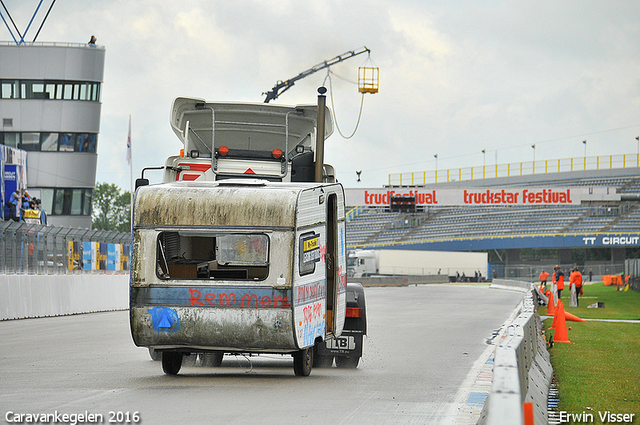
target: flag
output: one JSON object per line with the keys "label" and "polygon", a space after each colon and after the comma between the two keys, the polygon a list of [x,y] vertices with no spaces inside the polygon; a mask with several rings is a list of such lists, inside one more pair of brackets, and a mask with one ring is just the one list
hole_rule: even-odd
{"label": "flag", "polygon": [[126,158],[128,164],[131,164],[131,116],[129,116],[129,124],[127,141]]}

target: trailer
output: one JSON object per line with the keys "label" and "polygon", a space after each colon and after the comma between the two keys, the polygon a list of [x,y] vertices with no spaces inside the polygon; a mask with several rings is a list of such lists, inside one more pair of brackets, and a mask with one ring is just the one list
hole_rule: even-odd
{"label": "trailer", "polygon": [[381,249],[379,250],[353,250],[348,252],[348,276],[355,278],[365,277],[373,275],[446,275],[453,277],[464,275],[467,277],[479,275],[486,277],[488,268],[488,254],[484,252],[429,251],[421,250],[391,249]]}
{"label": "trailer", "polygon": [[345,233],[345,199],[343,187],[334,181],[331,167],[318,161],[312,141],[317,132],[324,141],[324,129],[316,130],[317,123],[331,123],[330,113],[323,105],[287,107],[269,105],[212,103],[197,99],[177,98],[172,108],[171,124],[184,146],[181,155],[169,157],[164,168],[163,183],[152,185],[143,177],[137,180],[133,219],[133,238],[130,295],[130,328],[135,345],[148,348],[152,356],[161,358],[164,372],[170,375],[178,374],[185,356],[199,355],[208,366],[220,366],[224,354],[283,354],[292,356],[295,375],[308,376],[313,366],[330,366],[335,358],[337,367],[357,367],[362,351],[363,337],[366,333],[366,309],[363,287],[359,284],[347,284]]}

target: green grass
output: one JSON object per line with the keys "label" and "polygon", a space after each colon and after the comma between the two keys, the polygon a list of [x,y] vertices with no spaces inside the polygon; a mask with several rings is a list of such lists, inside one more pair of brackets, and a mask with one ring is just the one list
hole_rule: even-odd
{"label": "green grass", "polygon": [[[560,397],[559,410],[577,414],[584,412],[593,414],[596,424],[602,423],[597,412],[627,413],[635,415],[632,424],[640,424],[640,323],[592,322],[577,322],[567,321],[569,339],[572,343],[557,343],[550,349],[551,361],[557,381]],[[593,298],[580,298],[580,307],[569,307],[568,288],[562,298],[566,311],[585,319],[640,320],[640,293],[630,290],[626,292],[617,291],[615,286],[606,287],[601,283],[584,286],[584,296]],[[543,321],[548,336],[555,331],[548,329],[552,322],[552,317]],[[586,307],[596,302],[605,302],[605,308],[598,309]],[[546,307],[540,307],[539,314],[546,315]]]}

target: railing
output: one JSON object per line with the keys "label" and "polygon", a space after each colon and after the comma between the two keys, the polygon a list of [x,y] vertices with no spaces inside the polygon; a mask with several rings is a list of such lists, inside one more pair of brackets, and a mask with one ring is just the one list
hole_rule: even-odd
{"label": "railing", "polygon": [[355,219],[365,208],[361,206],[359,206],[353,208],[346,213],[346,221],[347,223]]}
{"label": "railing", "polygon": [[[609,275],[625,273],[625,262],[609,263],[596,263],[594,262],[581,265],[576,265],[575,263],[560,265],[560,267],[565,273],[577,266],[582,275],[585,282],[589,282],[589,272],[591,269],[592,275],[592,281],[600,281],[603,275]],[[530,282],[535,282],[539,281],[539,276],[542,271],[552,272],[554,264],[548,264],[544,265],[508,265],[504,267],[504,276],[499,276],[507,279],[520,280]]]}
{"label": "railing", "polygon": [[[106,273],[111,274],[128,272],[131,235],[127,233],[51,226],[10,221],[0,222],[0,274],[31,274],[46,275],[88,273]],[[83,246],[88,248],[88,252],[83,252]],[[116,259],[115,253],[120,253]]]}
{"label": "railing", "polygon": [[389,186],[405,186],[460,181],[465,181],[492,178],[578,171],[629,168],[640,167],[640,154],[622,154],[618,155],[571,158],[551,160],[543,160],[506,164],[502,164],[438,170],[389,174]]}
{"label": "railing", "polygon": [[[549,423],[548,406],[548,397],[553,375],[553,370],[545,341],[541,334],[541,322],[535,311],[538,304],[537,294],[530,288],[526,293],[519,308],[520,314],[502,333],[498,340],[494,355],[493,376],[491,389],[477,424],[482,425],[522,425],[526,423],[545,424]],[[519,287],[518,282],[500,281],[502,285]],[[532,409],[524,409],[526,405]]]}
{"label": "railing", "polygon": [[59,42],[30,42],[24,41],[20,44],[16,44],[16,42],[8,41],[0,41],[0,46],[31,46],[64,47],[87,48],[91,48],[101,50],[105,50],[105,46],[92,45],[87,44],[89,43],[81,43]]}

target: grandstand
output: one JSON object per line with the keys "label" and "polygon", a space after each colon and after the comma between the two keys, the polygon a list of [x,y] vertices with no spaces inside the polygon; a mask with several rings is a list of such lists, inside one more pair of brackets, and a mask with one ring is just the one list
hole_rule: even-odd
{"label": "grandstand", "polygon": [[[374,249],[384,248],[467,251],[487,251],[493,260],[504,265],[523,264],[541,256],[530,250],[544,250],[545,262],[585,267],[595,266],[618,270],[624,270],[624,260],[640,252],[640,176],[640,169],[635,162],[630,167],[524,174],[468,180],[412,185],[385,185],[386,190],[423,192],[453,190],[463,191],[494,190],[540,189],[560,188],[583,194],[579,202],[567,204],[463,205],[442,202],[437,205],[416,205],[414,211],[396,210],[390,205],[369,205],[365,202],[349,202],[352,208],[347,217],[346,246],[351,249],[361,248]],[[347,189],[347,199],[370,199],[349,192],[363,189]],[[521,255],[524,248],[528,250],[526,255]]]}

